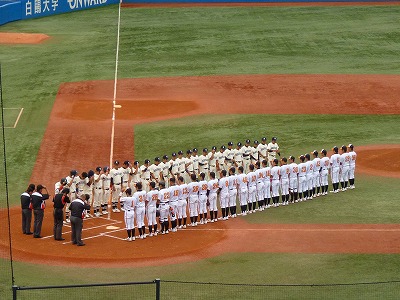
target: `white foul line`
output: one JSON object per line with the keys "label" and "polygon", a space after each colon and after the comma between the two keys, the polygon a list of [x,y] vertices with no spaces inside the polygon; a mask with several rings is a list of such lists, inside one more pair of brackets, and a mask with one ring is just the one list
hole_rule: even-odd
{"label": "white foul line", "polygon": [[17,110],[19,109],[19,113],[16,120],[14,124],[14,126],[10,127],[11,126],[7,127],[3,127],[6,128],[11,129],[15,129],[23,112],[24,108],[7,108],[3,108],[3,110],[7,110],[5,109],[12,110]]}
{"label": "white foul line", "polygon": [[370,228],[353,228],[355,229],[347,228],[328,229],[326,228],[243,228],[236,228],[238,229],[230,228],[203,228],[205,229],[199,228],[188,228],[184,230],[195,231],[251,231],[280,231],[313,232],[352,232],[356,231],[363,232],[400,232],[400,228],[398,229],[390,229]]}

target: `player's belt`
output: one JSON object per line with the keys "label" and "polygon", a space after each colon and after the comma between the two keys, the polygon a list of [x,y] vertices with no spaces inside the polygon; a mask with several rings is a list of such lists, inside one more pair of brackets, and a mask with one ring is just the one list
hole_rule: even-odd
{"label": "player's belt", "polygon": [[123,181],[123,183],[127,183],[129,181]]}
{"label": "player's belt", "polygon": [[99,189],[99,190],[103,188],[100,187],[96,187],[95,189]]}
{"label": "player's belt", "polygon": [[71,191],[71,193],[76,193],[76,191]]}
{"label": "player's belt", "polygon": [[210,165],[210,167],[216,167],[216,165]]}
{"label": "player's belt", "polygon": [[197,168],[198,169],[193,169],[196,171],[200,170]]}
{"label": "player's belt", "polygon": [[[130,212],[131,210],[130,209],[126,209],[124,210]],[[134,210],[132,210],[132,211],[133,211]]]}
{"label": "player's belt", "polygon": [[225,158],[226,161],[231,161],[233,159]]}
{"label": "player's belt", "polygon": [[151,179],[149,178],[144,179],[148,181]]}
{"label": "player's belt", "polygon": [[186,172],[184,171],[179,172],[182,174],[183,174]]}
{"label": "player's belt", "polygon": [[121,185],[121,183],[114,183],[114,185]]}
{"label": "player's belt", "polygon": [[160,205],[168,205],[168,203],[160,203]]}
{"label": "player's belt", "polygon": [[208,167],[203,167],[203,169],[208,169]]}
{"label": "player's belt", "polygon": [[305,177],[305,175],[299,175],[299,177]]}

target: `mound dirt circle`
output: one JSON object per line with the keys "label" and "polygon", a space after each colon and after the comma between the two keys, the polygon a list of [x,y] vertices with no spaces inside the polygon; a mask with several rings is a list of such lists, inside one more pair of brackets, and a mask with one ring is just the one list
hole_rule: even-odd
{"label": "mound dirt circle", "polygon": [[356,171],[362,173],[370,175],[387,177],[400,178],[400,145],[395,144],[393,145],[376,145],[355,147],[355,151],[357,152],[357,158]]}

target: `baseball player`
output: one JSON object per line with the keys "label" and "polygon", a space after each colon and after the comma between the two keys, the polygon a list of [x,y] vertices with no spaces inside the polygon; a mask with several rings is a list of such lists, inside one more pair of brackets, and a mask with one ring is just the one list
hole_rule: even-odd
{"label": "baseball player", "polygon": [[299,198],[299,202],[306,201],[308,197],[308,192],[307,173],[307,165],[305,162],[305,157],[304,155],[300,155],[299,160],[300,158],[300,164],[298,164],[298,183]]}
{"label": "baseball player", "polygon": [[214,172],[214,174],[217,170],[216,153],[217,153],[216,150],[217,150],[216,146],[213,146],[212,149],[212,151],[208,154],[209,158],[209,172]]}
{"label": "baseball player", "polygon": [[256,163],[259,159],[258,151],[258,147],[259,143],[257,139],[256,141],[255,139],[253,147],[251,147],[251,155],[250,153],[251,164],[255,165]]}
{"label": "baseball player", "polygon": [[217,197],[217,193],[219,189],[218,180],[217,178],[216,180],[216,175],[214,172],[210,172],[210,181],[208,181],[208,200],[210,216],[210,221],[215,223],[218,219]]}
{"label": "baseball player", "polygon": [[170,214],[171,220],[171,232],[176,232],[177,230],[177,218],[176,214],[178,210],[178,205],[180,190],[180,186],[176,185],[176,181],[175,177],[171,177],[170,180],[170,185],[169,189],[170,193],[169,209],[171,216]]}
{"label": "baseball player", "polygon": [[[89,183],[88,173],[86,172],[82,172],[81,174],[77,176],[78,178],[78,180],[76,185],[77,189],[77,193],[78,197],[87,194],[90,196],[91,196],[91,192],[89,193],[87,188]],[[85,218],[87,218],[91,217],[90,213],[89,212],[85,210]],[[90,201],[90,197],[88,200]]]}
{"label": "baseball player", "polygon": [[122,173],[122,180],[121,191],[124,192],[129,186],[130,188],[131,175],[132,173],[131,166],[130,162],[126,160],[126,161],[123,162],[123,165],[121,169]]}
{"label": "baseball player", "polygon": [[249,173],[247,174],[248,184],[248,212],[251,213],[255,212],[256,204],[257,180],[257,176],[255,172],[254,171],[254,165],[250,163],[249,168]]}
{"label": "baseball player", "polygon": [[308,154],[305,154],[305,161],[307,169],[306,176],[308,192],[307,191],[308,195],[307,200],[312,200],[313,198],[312,189],[313,191],[313,173],[314,165],[312,161],[311,160],[310,154],[306,153]]}
{"label": "baseball player", "polygon": [[[257,199],[258,203],[258,207],[259,211],[260,211],[264,210],[264,178],[265,174],[263,169],[261,168],[260,167],[260,162],[258,161],[256,161],[255,168],[255,173],[257,178],[256,185]],[[255,209],[254,207],[253,210]]]}
{"label": "baseball player", "polygon": [[174,151],[172,154],[172,158],[169,162],[170,166],[169,167],[170,173],[170,177],[175,177],[175,178],[180,176],[179,165],[180,161],[178,160],[177,159],[177,155]]}
{"label": "baseball player", "polygon": [[322,195],[327,195],[328,189],[328,179],[330,163],[330,159],[327,156],[327,151],[324,149],[322,149],[320,153],[321,153],[322,157],[320,162],[321,166],[321,176],[320,174],[321,182],[321,187]]}
{"label": "baseball player", "polygon": [[250,145],[250,141],[248,138],[245,142],[245,147],[244,145],[241,149],[241,152],[243,160],[244,173],[248,173],[249,171],[249,167],[251,160],[250,162],[250,157],[252,150]]}
{"label": "baseball player", "polygon": [[130,242],[135,240],[135,228],[134,224],[135,214],[134,208],[135,210],[135,199],[131,196],[132,190],[129,188],[125,190],[125,197],[121,197],[120,200],[124,207],[124,219],[128,237],[125,240]]}
{"label": "baseball player", "polygon": [[104,215],[109,214],[107,210],[111,194],[111,175],[109,174],[110,170],[111,169],[107,166],[103,168],[103,174],[101,174],[100,179],[102,183],[102,191],[101,206],[102,214]]}
{"label": "baseball player", "polygon": [[143,189],[146,193],[149,189],[149,185],[151,177],[150,171],[149,166],[150,168],[150,161],[149,159],[145,159],[144,163],[145,164],[140,167],[140,174],[142,186]]}
{"label": "baseball player", "polygon": [[161,174],[162,179],[161,180],[165,182],[163,183],[167,186],[168,186],[169,178],[170,171],[169,170],[170,166],[169,159],[167,155],[165,155],[162,157],[162,161],[160,164],[161,170],[162,168]]}
{"label": "baseball player", "polygon": [[208,183],[205,179],[205,175],[204,173],[200,173],[199,192],[199,197],[198,197],[200,221],[200,224],[207,224],[207,199],[208,201],[207,195],[208,187]]}
{"label": "baseball player", "polygon": [[61,180],[55,184],[55,195],[62,193],[62,191],[67,185],[67,179],[65,178],[61,178]]}
{"label": "baseball player", "polygon": [[168,222],[169,214],[169,206],[170,192],[169,188],[166,188],[165,185],[164,181],[159,182],[160,190],[158,196],[159,201],[160,205],[160,216],[161,234],[168,234],[169,232],[169,220]]}
{"label": "baseball player", "polygon": [[262,143],[258,144],[257,148],[259,160],[262,165],[262,160],[266,160],[268,159],[267,155],[267,151],[268,145],[266,143],[266,137],[262,137],[261,142]]}
{"label": "baseball player", "polygon": [[113,164],[113,167],[110,171],[110,173],[112,181],[112,211],[118,213],[121,211],[118,208],[119,197],[121,196],[122,172],[122,168],[119,167],[119,161],[115,160]]}
{"label": "baseball player", "polygon": [[[237,217],[236,211],[236,207],[237,187],[237,175],[236,177],[235,170],[237,170],[233,167],[232,166],[229,170],[229,175],[228,179],[229,187],[229,206],[230,216],[233,218]],[[227,214],[228,216],[228,211]]]}
{"label": "baseball player", "polygon": [[158,203],[158,190],[156,190],[156,184],[153,180],[149,185],[149,191],[146,195],[146,209],[148,224],[149,233],[149,237],[156,236],[157,236],[157,230],[156,211],[156,207]]}
{"label": "baseball player", "polygon": [[270,205],[271,199],[271,170],[269,166],[268,165],[268,161],[264,159],[262,162],[262,168],[264,175],[264,199],[265,207],[268,208],[272,205]]}
{"label": "baseball player", "polygon": [[289,158],[289,191],[291,199],[290,200],[291,203],[297,203],[298,201],[298,173],[299,171],[297,163],[295,163],[295,157],[291,156]]}
{"label": "baseball player", "polygon": [[[71,202],[76,199],[77,199],[77,189],[76,185],[79,180],[79,178],[77,170],[71,170],[70,173],[70,175],[66,177],[67,182],[67,186],[70,190],[70,192],[69,197]],[[66,223],[70,223],[70,212],[69,207],[70,203],[67,203],[65,206],[65,221]]]}
{"label": "baseball player", "polygon": [[350,150],[349,155],[350,153],[351,159],[350,163],[349,176],[349,189],[354,189],[355,187],[355,170],[357,154],[356,153],[354,150],[354,146],[353,144],[349,144],[348,147]]}
{"label": "baseball player", "polygon": [[[153,164],[149,166],[149,168],[151,180],[155,182],[156,184],[157,187],[158,185],[158,184],[161,180],[161,176],[162,169],[160,165],[161,161],[159,157],[156,157]],[[149,189],[150,191],[150,186]]]}
{"label": "baseball player", "polygon": [[184,176],[186,172],[186,160],[183,156],[183,151],[181,150],[179,151],[178,152],[178,158],[177,158],[179,165],[178,169],[179,173],[176,177],[176,183],[178,180],[179,176]]}
{"label": "baseball player", "polygon": [[139,238],[142,239],[146,238],[145,229],[145,225],[144,220],[145,214],[146,196],[146,192],[142,189],[142,185],[140,182],[136,184],[136,190],[137,190],[133,195],[135,205],[136,221],[139,233]]}
{"label": "baseball player", "polygon": [[272,192],[273,206],[275,207],[279,207],[279,195],[280,175],[280,168],[278,165],[279,162],[278,159],[274,159],[273,162],[273,166],[271,169],[271,188]]}
{"label": "baseball player", "polygon": [[178,224],[180,229],[182,228],[186,228],[187,220],[187,210],[188,190],[187,185],[184,180],[185,179],[181,175],[178,179],[178,182],[180,190],[178,204],[178,209],[177,214],[179,219],[178,220]]}
{"label": "baseball player", "polygon": [[227,210],[229,206],[229,179],[225,176],[227,175],[227,171],[226,170],[222,170],[220,176],[219,182],[220,196],[220,205],[222,213],[222,219],[227,221],[228,217],[228,212]]}
{"label": "baseball player", "polygon": [[234,152],[232,148],[233,146],[233,142],[229,141],[231,142],[228,142],[228,148],[224,150],[224,157],[225,169],[228,170],[233,166],[234,158]]}
{"label": "baseball player", "polygon": [[341,160],[341,172],[340,181],[342,189],[340,190],[345,191],[347,190],[347,189],[349,177],[350,164],[352,159],[351,155],[348,153],[347,152],[347,147],[344,145],[342,145],[341,149],[341,153],[342,151],[340,162]]}
{"label": "baseball player", "polygon": [[198,149],[196,148],[195,147],[192,151],[192,161],[194,172],[196,175],[196,177],[199,173],[199,162]]}
{"label": "baseball player", "polygon": [[103,183],[101,180],[102,167],[96,167],[95,172],[93,179],[93,202],[94,214],[97,218],[101,216],[101,207],[103,195]]}
{"label": "baseball player", "polygon": [[333,150],[334,154],[331,155],[330,160],[331,182],[332,180],[333,189],[332,193],[338,193],[339,186],[339,182],[340,162],[340,156],[338,153],[338,147],[336,146],[334,146],[332,150]]}
{"label": "baseball player", "polygon": [[138,161],[134,161],[133,165],[131,168],[132,173],[131,176],[130,187],[133,193],[134,192],[136,191],[136,184],[139,182],[141,182],[141,174],[140,165]]}
{"label": "baseball player", "polygon": [[224,153],[226,149],[226,148],[223,144],[220,148],[220,150],[214,154],[214,158],[216,159],[216,168],[218,173],[224,169],[225,169],[225,157]]}
{"label": "baseball player", "polygon": [[189,209],[191,224],[189,225],[193,226],[197,226],[198,210],[199,195],[200,185],[197,181],[197,178],[195,174],[191,174],[191,182],[187,185],[189,200]]}
{"label": "baseball player", "polygon": [[271,169],[273,166],[273,162],[276,157],[276,153],[277,154],[280,156],[279,144],[278,146],[277,142],[277,138],[276,137],[272,137],[271,142],[268,144],[267,149],[268,155],[268,159]]}
{"label": "baseball player", "polygon": [[194,173],[193,160],[192,154],[192,150],[188,149],[186,153],[185,164],[185,171],[186,171],[183,177],[185,182],[190,182],[190,175]]}
{"label": "baseball player", "polygon": [[288,165],[287,164],[287,159],[288,158],[284,157],[281,159],[280,176],[280,183],[281,191],[282,205],[288,205],[289,203],[289,179],[290,169]]}
{"label": "baseball player", "polygon": [[247,175],[243,173],[244,169],[243,166],[239,166],[238,169],[238,173],[237,177],[238,187],[239,201],[241,209],[241,215],[243,215],[243,216],[247,215],[247,211],[248,191],[248,180]]}
{"label": "baseball player", "polygon": [[237,168],[241,166],[243,166],[243,160],[241,148],[242,148],[242,143],[238,141],[236,149],[233,149],[232,151],[234,156],[233,158],[234,162],[234,166]]}
{"label": "baseball player", "polygon": [[207,148],[204,148],[203,151],[202,155],[199,156],[199,162],[198,160],[199,167],[199,171],[200,173],[204,173],[206,175],[206,179],[208,180],[209,166],[209,160],[212,156],[212,159],[214,155],[212,152],[210,156]]}
{"label": "baseball player", "polygon": [[312,152],[313,158],[314,156],[313,161],[314,166],[313,173],[313,195],[317,195],[315,196],[317,197],[321,196],[320,190],[321,184],[321,160],[318,156],[319,154],[317,150],[315,150]]}

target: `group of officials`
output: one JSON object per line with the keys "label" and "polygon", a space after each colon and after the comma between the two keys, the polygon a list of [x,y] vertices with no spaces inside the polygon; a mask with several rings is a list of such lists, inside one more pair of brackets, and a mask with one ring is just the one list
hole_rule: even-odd
{"label": "group of officials", "polygon": [[[210,152],[206,147],[199,156],[196,148],[187,151],[184,158],[183,151],[173,152],[170,160],[167,155],[156,157],[152,165],[147,158],[141,166],[137,160],[132,164],[125,160],[122,165],[116,160],[111,167],[98,167],[93,171],[79,173],[75,170],[55,184],[54,211],[54,238],[62,241],[61,232],[64,208],[66,218],[64,222],[71,223],[78,231],[82,230],[82,218],[91,217],[89,203],[92,207],[95,218],[110,213],[110,208],[114,214],[124,210],[128,241],[135,240],[135,227],[139,228],[139,238],[176,231],[187,226],[187,212],[189,212],[191,226],[236,217],[237,199],[243,215],[271,207],[304,201],[327,194],[328,190],[328,177],[330,173],[334,193],[354,187],[354,175],[356,156],[353,145],[332,148],[333,153],[329,158],[325,149],[300,156],[298,165],[294,156],[278,158],[280,151],[275,136],[268,145],[264,136],[261,142],[246,140],[244,146],[239,142],[234,149],[232,141],[218,148],[213,146]],[[77,222],[74,202],[80,202],[79,225]],[[80,233],[75,234],[73,229],[73,243],[82,244]],[[145,216],[148,224],[148,234],[145,233]],[[218,218],[218,198],[222,216]],[[158,223],[162,227],[158,231]]]}

